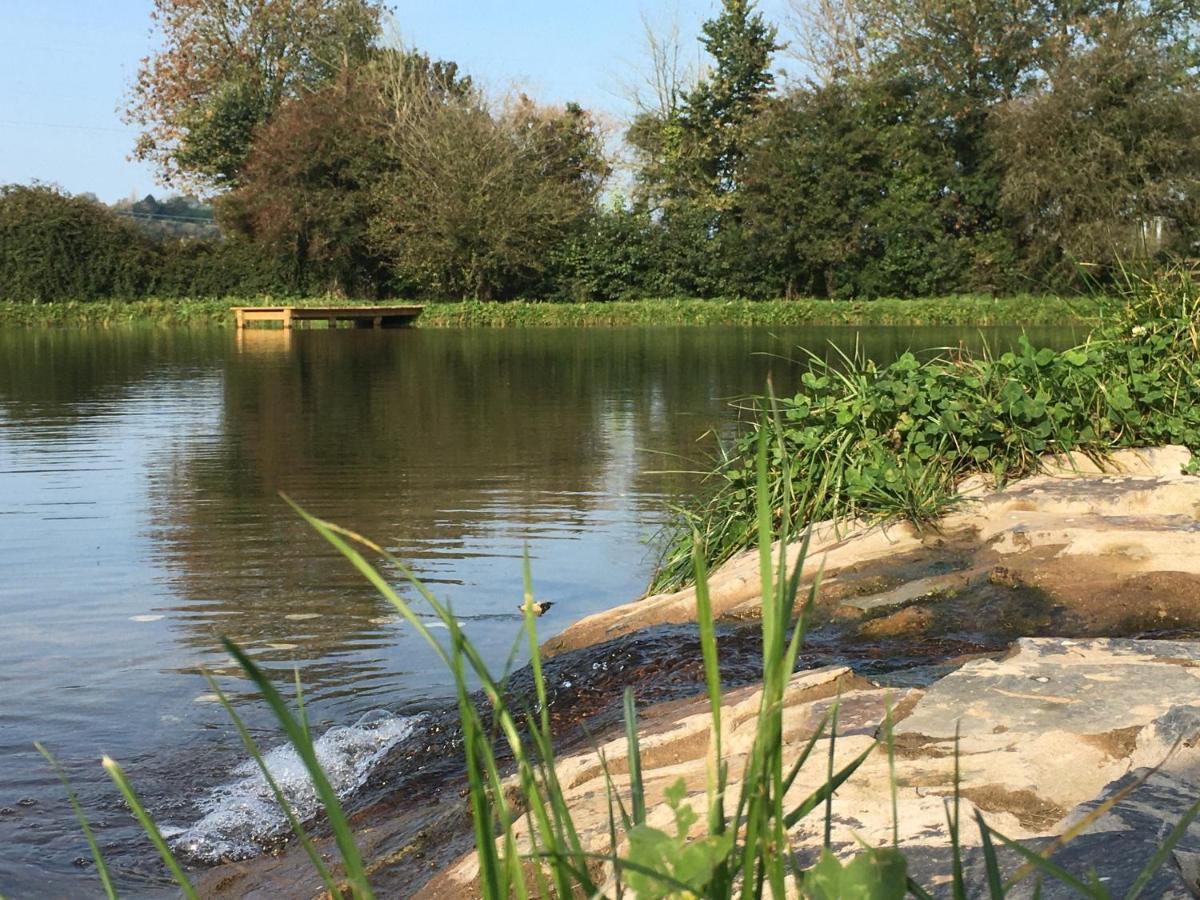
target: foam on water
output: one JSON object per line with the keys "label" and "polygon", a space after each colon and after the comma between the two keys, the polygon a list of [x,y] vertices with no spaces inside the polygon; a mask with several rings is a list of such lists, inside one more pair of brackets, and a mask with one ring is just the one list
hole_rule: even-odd
{"label": "foam on water", "polygon": [[[260,852],[264,842],[289,830],[287,820],[256,762],[249,759],[234,770],[240,779],[214,789],[199,804],[205,815],[195,823],[176,832],[171,839],[176,849],[195,859],[209,862],[250,857]],[[338,797],[345,797],[363,784],[371,769],[387,750],[412,733],[418,716],[396,716],[381,710],[365,714],[352,726],[334,726],[314,741],[316,756]],[[263,757],[270,772],[301,821],[315,816],[320,806],[315,789],[299,756],[290,744],[270,749]]]}

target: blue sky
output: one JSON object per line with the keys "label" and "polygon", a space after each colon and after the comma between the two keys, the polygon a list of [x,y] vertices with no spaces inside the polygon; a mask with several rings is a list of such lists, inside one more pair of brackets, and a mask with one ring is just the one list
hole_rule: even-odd
{"label": "blue sky", "polygon": [[[0,183],[54,182],[71,192],[92,191],[106,201],[160,190],[150,167],[127,159],[136,133],[121,121],[119,108],[141,58],[154,50],[155,39],[150,30],[151,0],[0,0]],[[716,0],[604,0],[597,2],[550,0],[393,0],[395,24],[404,43],[455,62],[498,92],[513,84],[548,102],[573,100],[620,118],[628,109],[620,86],[641,59],[641,12],[660,22],[677,18],[689,39],[717,4]],[[775,22],[783,21],[787,0],[761,0],[761,9]]]}

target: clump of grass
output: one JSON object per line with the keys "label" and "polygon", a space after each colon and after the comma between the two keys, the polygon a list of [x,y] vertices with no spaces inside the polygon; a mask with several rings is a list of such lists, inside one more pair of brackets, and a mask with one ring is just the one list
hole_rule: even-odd
{"label": "clump of grass", "polygon": [[[756,526],[762,583],[762,687],[753,745],[747,753],[738,791],[732,791],[729,757],[721,742],[722,693],[719,657],[701,543],[693,541],[693,560],[704,674],[711,719],[705,808],[698,813],[686,802],[682,780],[667,791],[666,801],[675,818],[673,833],[649,826],[636,706],[631,688],[623,697],[629,780],[627,793],[617,789],[604,756],[600,756],[608,788],[609,846],[603,853],[583,844],[557,773],[546,690],[539,653],[528,560],[525,565],[524,636],[528,642],[536,701],[534,708],[515,708],[506,696],[504,676],[494,677],[450,610],[436,599],[405,566],[372,541],[296,508],[301,516],[363,574],[429,644],[452,673],[462,728],[469,803],[479,865],[478,894],[488,900],[537,897],[620,897],[629,892],[640,898],[756,898],[795,895],[814,900],[928,898],[932,895],[912,878],[894,827],[892,846],[864,849],[844,860],[831,851],[833,793],[879,748],[876,742],[840,769],[834,766],[838,705],[834,704],[802,747],[789,747],[783,736],[784,695],[802,645],[819,578],[808,588],[798,623],[790,622],[799,594],[807,539],[794,566],[787,567],[788,519],[776,531],[766,489],[769,448],[764,431],[757,443]],[[340,876],[320,858],[231,707],[225,704],[331,896],[369,899],[373,893],[351,828],[317,760],[302,709],[295,714],[254,662],[231,641],[223,643],[256,685],[299,754],[320,796],[340,859]],[[987,877],[987,897],[1001,898],[1031,873],[1056,878],[1088,897],[1107,898],[1103,888],[1072,877],[1048,858],[994,832],[977,816]],[[187,897],[195,895],[183,871],[118,765],[106,758],[105,766]],[[447,629],[448,645],[437,640],[413,609],[362,552],[380,555],[403,574]],[[824,847],[818,863],[802,868],[791,851],[789,832],[806,816],[823,816]],[[787,797],[821,738],[829,738],[823,784],[798,803]],[[966,897],[956,772],[954,797],[947,807],[954,897]],[[1160,846],[1126,898],[1133,900],[1200,812],[1199,801]],[[1004,881],[994,841],[1010,848],[1028,864]],[[510,751],[516,771],[507,778],[500,770],[495,735]],[[890,709],[882,728],[890,766],[894,760]],[[1069,839],[1133,788],[1105,803],[1064,838]],[[479,704],[468,683],[477,680],[485,702]],[[103,880],[107,876],[98,847],[91,841]],[[771,557],[775,537],[781,538],[778,559]],[[896,810],[894,768],[891,809]]]}
{"label": "clump of grass", "polygon": [[967,474],[986,473],[999,483],[1037,471],[1045,455],[1079,451],[1099,460],[1115,449],[1173,443],[1200,450],[1200,291],[1184,269],[1144,278],[1129,275],[1121,304],[1081,345],[1062,351],[1035,348],[1023,337],[1017,350],[998,355],[945,351],[928,356],[906,353],[890,365],[879,366],[857,354],[843,354],[830,363],[811,355],[800,392],[779,402],[776,415],[765,398],[758,401],[741,436],[718,451],[704,500],[678,510],[652,590],[675,589],[691,579],[691,559],[697,535],[712,566],[752,544],[759,490],[754,458],[762,433],[772,450],[765,490],[776,524],[786,510],[800,521],[905,519],[929,526],[956,504],[956,483]]}

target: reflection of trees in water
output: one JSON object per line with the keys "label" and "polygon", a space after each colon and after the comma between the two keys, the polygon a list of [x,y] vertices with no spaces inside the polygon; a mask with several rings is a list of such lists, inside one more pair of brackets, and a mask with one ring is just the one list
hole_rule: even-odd
{"label": "reflection of trees in water", "polygon": [[[636,447],[694,455],[696,437],[726,413],[725,399],[762,385],[770,360],[750,357],[756,340],[742,331],[556,330],[391,333],[352,332],[279,335],[275,353],[266,336],[227,361],[221,422],[211,439],[190,443],[155,474],[154,509],[162,550],[187,605],[179,611],[188,645],[211,648],[214,629],[259,647],[269,659],[339,657],[361,668],[394,633],[376,621],[389,613],[368,587],[274,496],[282,489],[314,512],[381,540],[447,593],[466,615],[515,614],[483,588],[451,585],[480,554],[516,554],[524,537],[564,535],[583,528],[600,504],[658,502],[638,498],[678,488],[687,480],[644,474],[643,469],[680,467],[672,458],[642,458]],[[614,484],[629,488],[629,498],[605,496]],[[339,683],[348,674],[326,664],[324,674]],[[414,645],[413,664],[430,662]],[[319,618],[286,619],[314,612]]]}
{"label": "reflection of trees in water", "polygon": [[[115,329],[84,329],[52,328],[21,330],[0,330],[0,411],[9,421],[38,423],[53,416],[60,424],[72,424],[109,411],[110,405],[120,401],[130,388],[145,382],[157,369],[170,369],[172,379],[194,374],[196,369],[219,365],[229,336],[221,331],[140,327]],[[15,429],[10,434],[20,438],[20,431]]]}

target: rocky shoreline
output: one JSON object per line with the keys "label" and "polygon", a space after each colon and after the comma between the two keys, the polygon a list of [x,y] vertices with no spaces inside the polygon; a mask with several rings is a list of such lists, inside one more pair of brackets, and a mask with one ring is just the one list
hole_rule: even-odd
{"label": "rocky shoreline", "polygon": [[[840,704],[834,757],[840,767],[876,742],[888,707],[895,724],[899,838],[914,871],[925,885],[948,884],[949,856],[945,802],[953,796],[955,760],[960,769],[963,834],[975,880],[983,878],[975,810],[997,831],[1034,847],[1045,846],[1109,798],[1117,800],[1053,857],[1068,871],[1083,874],[1093,867],[1108,891],[1121,894],[1164,837],[1200,795],[1200,639],[1200,563],[1200,478],[1181,473],[1191,458],[1185,449],[1171,447],[1116,454],[1102,469],[1081,458],[1050,463],[1045,473],[994,491],[980,481],[962,485],[964,503],[931,532],[908,527],[814,527],[807,576],[823,571],[814,631],[848,650],[872,642],[894,649],[934,639],[952,643],[983,632],[1017,639],[1007,651],[950,660],[957,668],[929,683],[882,685],[847,666],[812,661],[792,679],[786,698],[786,742],[799,750],[837,697]],[[375,860],[372,878],[393,892],[429,898],[474,897],[475,864],[464,807],[455,790],[406,802],[392,790],[354,815],[364,848]],[[667,821],[664,789],[681,777],[702,808],[709,723],[708,702],[681,689],[642,702],[642,762],[652,825]],[[552,667],[568,667],[589,653],[626,654],[644,636],[687,627],[695,618],[695,595],[690,589],[630,603],[580,621],[544,645]],[[892,841],[888,755],[878,748],[835,795],[833,844],[840,853]],[[207,896],[313,895],[318,891],[295,850],[210,871],[203,884]],[[557,769],[585,844],[603,853],[608,841],[607,799],[595,749],[581,741],[565,746]],[[713,610],[727,631],[758,618],[758,557],[751,553],[733,559],[710,577]],[[1200,826],[1193,826],[1143,896],[1200,897]],[[760,689],[744,679],[725,694],[724,742],[734,777],[752,738]],[[623,789],[625,743],[602,702],[562,698],[593,729]],[[794,852],[814,859],[824,835],[804,819],[790,833]],[[663,663],[651,654],[620,672],[628,684],[656,678]],[[824,764],[800,775],[792,789],[798,803],[825,778]],[[1042,897],[1074,896],[1068,889],[1047,882]],[[814,752],[822,760],[829,751],[826,736]]]}
{"label": "rocky shoreline", "polygon": [[[827,618],[858,622],[862,637],[922,633],[947,627],[937,602],[977,596],[984,606],[1005,607],[1008,618],[1024,613],[1045,620],[1028,624],[1040,633],[1049,625],[1059,634],[1115,636],[1200,627],[1200,478],[1182,473],[1192,457],[1184,447],[1167,447],[1117,452],[1100,467],[1082,455],[1045,462],[1045,473],[992,491],[982,478],[960,485],[961,504],[934,529],[919,530],[907,522],[873,526],[821,523],[812,528],[805,580],[821,574],[817,613]],[[697,617],[693,588],[655,595],[584,618],[544,644],[543,651],[551,656],[655,625],[691,622]],[[761,615],[757,551],[746,551],[710,575],[709,585],[714,617],[726,620],[751,620]],[[962,626],[978,628],[976,608]],[[800,551],[797,541],[789,549],[790,565]]]}
{"label": "rocky shoreline", "polygon": [[[963,845],[980,846],[975,811],[1004,836],[1038,845],[1052,840],[1106,799],[1133,788],[1053,858],[1069,871],[1083,876],[1092,868],[1108,891],[1122,896],[1166,834],[1200,796],[1200,642],[1043,639],[1021,639],[1005,660],[974,660],[927,688],[897,691],[875,686],[840,666],[796,674],[785,697],[785,741],[798,749],[808,741],[834,701],[840,704],[833,766],[840,768],[877,742],[888,706],[894,709],[899,843],[919,884],[948,884],[951,867],[946,805],[953,797],[956,762],[959,769]],[[650,825],[670,829],[674,814],[662,799],[666,788],[682,777],[693,802],[703,808],[710,719],[705,698],[651,708],[643,717],[642,765],[647,797],[660,799],[647,815]],[[833,804],[832,847],[850,856],[862,845],[885,846],[892,842],[891,785],[887,754],[880,746],[837,792]],[[608,805],[603,774],[594,750],[562,759],[557,768],[585,848],[603,854],[608,846]],[[748,687],[730,694],[725,705],[728,730],[723,743],[734,774],[752,741],[760,692]],[[1178,873],[1200,854],[1200,824],[1194,824],[1176,850],[1177,865],[1163,868],[1146,887],[1145,897],[1195,897]],[[443,899],[474,896],[475,858],[472,853],[432,880],[417,897]],[[823,841],[823,818],[814,814],[789,832],[793,850],[806,863],[815,862]],[[823,783],[824,764],[804,768],[788,795],[788,806],[797,805]],[[623,737],[601,745],[620,791],[627,768]],[[1063,886],[1045,884],[1041,897],[1076,896]],[[829,753],[829,737],[818,739],[813,758],[824,761]],[[967,876],[983,887],[982,858]]]}

